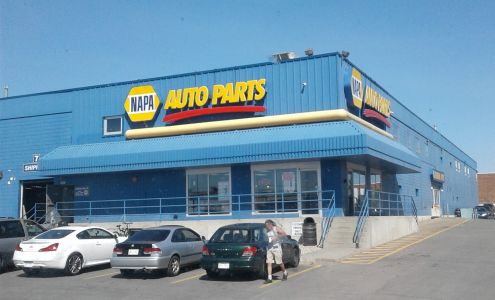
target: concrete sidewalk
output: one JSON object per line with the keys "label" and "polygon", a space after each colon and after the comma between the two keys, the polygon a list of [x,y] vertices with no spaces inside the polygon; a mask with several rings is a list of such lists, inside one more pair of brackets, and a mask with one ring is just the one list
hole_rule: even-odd
{"label": "concrete sidewalk", "polygon": [[[355,248],[355,244],[337,245],[333,245],[328,242],[324,248],[319,248],[315,246],[307,247],[309,246],[301,246],[301,250],[302,254],[301,258],[301,262],[307,264],[311,264],[319,262],[337,261],[343,258],[351,256],[363,251],[370,249],[372,247],[362,248]],[[442,231],[449,228],[457,225],[466,221],[466,219],[456,218],[438,218],[434,219],[426,219],[419,222],[419,231],[402,237],[395,240],[407,237],[419,236],[423,236]],[[352,236],[348,237],[352,240]]]}

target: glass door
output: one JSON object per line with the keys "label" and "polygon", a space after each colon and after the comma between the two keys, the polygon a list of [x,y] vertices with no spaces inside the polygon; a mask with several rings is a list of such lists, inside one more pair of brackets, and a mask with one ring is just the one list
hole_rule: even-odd
{"label": "glass door", "polygon": [[301,214],[318,214],[320,209],[319,204],[319,193],[318,170],[300,170],[301,194]]}
{"label": "glass door", "polygon": [[363,172],[353,170],[353,171],[348,172],[348,179],[347,177],[348,185],[348,215],[353,215],[358,214],[360,210],[365,197],[366,184],[365,181],[365,173]]}
{"label": "glass door", "polygon": [[433,217],[439,217],[441,216],[440,195],[441,190],[434,188],[432,189],[433,195],[432,216]]}

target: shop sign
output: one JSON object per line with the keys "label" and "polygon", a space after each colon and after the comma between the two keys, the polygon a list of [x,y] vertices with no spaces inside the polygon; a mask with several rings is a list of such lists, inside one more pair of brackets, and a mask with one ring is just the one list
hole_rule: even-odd
{"label": "shop sign", "polygon": [[24,172],[29,172],[38,171],[38,164],[36,163],[31,163],[27,164],[24,164],[23,168]]}
{"label": "shop sign", "polygon": [[293,238],[297,238],[302,236],[303,230],[303,222],[292,222],[291,225],[291,235]]}
{"label": "shop sign", "polygon": [[130,91],[125,101],[124,106],[125,109],[129,118],[133,122],[142,122],[149,121],[153,120],[158,109],[160,104],[160,100],[154,89],[150,84],[146,86],[141,86],[133,87]]}
{"label": "shop sign", "polygon": [[79,186],[74,188],[74,196],[77,197],[89,197],[89,187],[87,186]]}
{"label": "shop sign", "polygon": [[181,120],[204,115],[231,113],[256,112],[265,112],[265,107],[257,103],[264,99],[266,92],[265,87],[266,79],[262,78],[257,80],[239,81],[234,83],[218,84],[213,85],[210,89],[206,86],[191,87],[180,89],[169,90],[164,106],[164,109],[170,112],[163,119],[164,122],[172,123]]}
{"label": "shop sign", "polygon": [[23,167],[23,171],[26,172],[31,172],[38,171],[38,162],[41,156],[40,154],[33,154],[32,158],[32,162],[27,164],[24,164]]}
{"label": "shop sign", "polygon": [[360,116],[367,118],[376,120],[382,123],[388,127],[392,127],[388,119],[391,115],[391,102],[374,87],[372,86],[371,82],[365,81],[364,77],[355,67],[349,67],[346,73],[345,97],[346,97],[348,106],[352,112],[356,112]]}
{"label": "shop sign", "polygon": [[440,183],[444,183],[445,181],[445,174],[442,172],[435,170],[433,170],[432,175],[432,180]]}

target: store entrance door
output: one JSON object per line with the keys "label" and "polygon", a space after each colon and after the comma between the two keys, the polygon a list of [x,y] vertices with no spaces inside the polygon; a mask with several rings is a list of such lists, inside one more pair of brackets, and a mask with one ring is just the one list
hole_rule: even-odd
{"label": "store entrance door", "polygon": [[48,180],[38,180],[34,181],[23,181],[21,191],[22,191],[21,198],[21,216],[36,221],[42,220],[46,213],[46,194],[47,186],[52,185],[54,181]]}
{"label": "store entrance door", "polygon": [[348,172],[347,182],[348,186],[348,194],[347,211],[346,215],[351,216],[355,216],[353,215],[359,214],[360,210],[365,198],[366,185],[365,181],[366,175],[365,177],[365,172],[357,171],[353,170],[353,171]]}
{"label": "store entrance door", "polygon": [[433,198],[432,213],[432,217],[440,217],[441,215],[441,191],[440,189],[432,188]]}

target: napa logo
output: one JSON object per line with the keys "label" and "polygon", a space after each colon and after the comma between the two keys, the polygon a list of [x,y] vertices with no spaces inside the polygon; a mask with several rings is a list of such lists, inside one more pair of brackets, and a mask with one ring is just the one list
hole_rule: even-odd
{"label": "napa logo", "polygon": [[371,81],[366,79],[355,67],[349,67],[346,71],[344,76],[345,84],[344,90],[348,108],[350,112],[365,119],[378,121],[388,127],[391,127],[391,123],[388,119],[391,115],[391,102],[379,89],[375,87]]}
{"label": "napa logo", "polygon": [[363,84],[361,74],[359,71],[354,68],[352,68],[351,76],[350,81],[350,88],[352,97],[352,105],[359,109],[361,109],[363,104]]}
{"label": "napa logo", "polygon": [[158,109],[160,104],[160,100],[154,89],[150,84],[146,86],[141,86],[133,87],[130,91],[125,101],[124,106],[125,109],[129,118],[133,122],[142,122],[149,121],[153,120]]}

